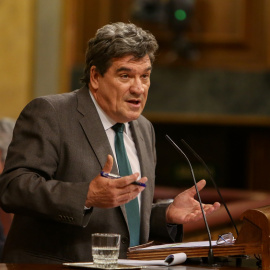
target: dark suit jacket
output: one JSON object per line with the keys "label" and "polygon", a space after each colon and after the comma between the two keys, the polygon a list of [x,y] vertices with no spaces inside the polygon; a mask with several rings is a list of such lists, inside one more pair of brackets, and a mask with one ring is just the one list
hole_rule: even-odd
{"label": "dark suit jacket", "polygon": [[[73,92],[69,93],[38,98],[29,103],[22,112],[18,119],[14,132],[14,137],[9,149],[5,169],[0,179],[0,203],[5,211],[16,213],[6,243],[3,255],[3,262],[50,263],[55,263],[81,261],[91,261],[91,234],[95,232],[108,232],[121,234],[121,242],[120,257],[125,258],[129,243],[129,235],[124,206],[108,209],[93,208],[89,211],[83,211],[90,181],[97,176],[105,163],[108,154],[113,155],[109,142],[95,107],[91,99],[88,88],[84,87]],[[156,159],[154,130],[150,122],[142,116],[137,120],[131,123],[131,128],[138,154],[142,175],[148,177],[147,188],[142,192],[141,203],[141,243],[147,242],[149,237],[168,242],[173,241],[175,237],[180,241],[179,232],[173,231],[169,234],[166,226],[165,215],[166,206],[162,205],[152,206],[154,187]],[[112,173],[118,173],[115,163]]]}

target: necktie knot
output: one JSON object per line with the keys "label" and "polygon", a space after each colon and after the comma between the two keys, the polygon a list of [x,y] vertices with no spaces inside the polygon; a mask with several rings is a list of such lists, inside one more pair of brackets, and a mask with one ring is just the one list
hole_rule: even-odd
{"label": "necktie knot", "polygon": [[117,133],[123,133],[123,132],[125,125],[122,123],[117,123],[111,128]]}

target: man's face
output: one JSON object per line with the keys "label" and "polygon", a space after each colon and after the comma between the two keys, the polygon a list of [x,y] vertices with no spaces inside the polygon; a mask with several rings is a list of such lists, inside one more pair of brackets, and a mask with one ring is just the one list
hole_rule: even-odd
{"label": "man's face", "polygon": [[148,55],[139,59],[134,59],[133,55],[129,55],[121,58],[113,59],[112,64],[103,77],[98,73],[95,66],[92,66],[90,73],[90,83],[89,87],[99,105],[109,117],[118,122],[122,123],[131,121],[137,119],[144,109],[146,102],[150,85],[151,62]]}

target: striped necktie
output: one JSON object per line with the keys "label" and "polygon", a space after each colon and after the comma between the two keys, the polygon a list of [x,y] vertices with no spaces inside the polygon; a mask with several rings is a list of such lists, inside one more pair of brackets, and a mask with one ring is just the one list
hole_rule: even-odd
{"label": "striped necktie", "polygon": [[[124,124],[120,123],[116,123],[112,128],[115,132],[115,149],[117,160],[119,172],[120,176],[125,176],[133,174],[131,168],[125,148],[123,136]],[[130,237],[130,246],[134,246],[139,245],[140,229],[140,216],[139,211],[138,198],[136,198],[126,204],[125,205],[127,215]]]}

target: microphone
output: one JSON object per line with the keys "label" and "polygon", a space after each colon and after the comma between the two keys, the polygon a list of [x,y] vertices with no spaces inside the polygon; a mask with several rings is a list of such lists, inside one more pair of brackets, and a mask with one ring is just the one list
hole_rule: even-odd
{"label": "microphone", "polygon": [[208,167],[204,161],[195,151],[189,144],[182,139],[181,140],[182,142],[192,153],[202,164],[208,173],[213,184],[225,208],[227,213],[230,218],[232,224],[235,229],[237,235],[238,237],[239,233],[236,225],[226,204],[214,179],[213,176]]}
{"label": "microphone", "polygon": [[216,266],[216,264],[214,264],[214,258],[212,244],[212,240],[210,231],[203,208],[201,198],[198,190],[197,183],[195,177],[194,171],[193,169],[190,161],[186,155],[178,145],[167,135],[166,134],[166,139],[170,142],[175,149],[184,156],[187,161],[189,165],[192,176],[194,183],[195,188],[198,198],[205,225],[207,230],[209,242],[208,262],[211,266]]}

